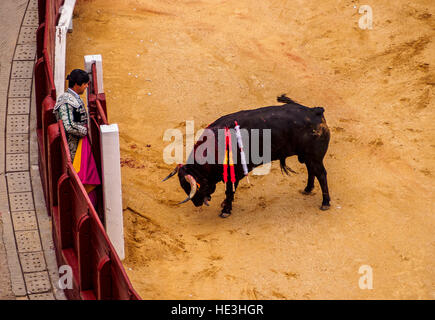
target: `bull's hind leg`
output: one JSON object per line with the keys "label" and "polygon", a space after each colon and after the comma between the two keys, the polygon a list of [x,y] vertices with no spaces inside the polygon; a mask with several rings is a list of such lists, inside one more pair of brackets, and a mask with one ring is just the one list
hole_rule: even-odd
{"label": "bull's hind leg", "polygon": [[330,207],[330,199],[328,187],[327,182],[327,173],[322,162],[321,162],[314,166],[315,168],[315,174],[320,184],[323,198],[322,205],[320,208],[322,210],[328,210]]}
{"label": "bull's hind leg", "polygon": [[322,202],[321,210],[328,210],[330,207],[330,199],[328,187],[327,182],[327,173],[322,161],[306,161],[306,164],[308,172],[308,180],[307,185],[302,194],[310,194],[314,187],[314,177],[316,177],[319,182],[322,192],[323,199]]}

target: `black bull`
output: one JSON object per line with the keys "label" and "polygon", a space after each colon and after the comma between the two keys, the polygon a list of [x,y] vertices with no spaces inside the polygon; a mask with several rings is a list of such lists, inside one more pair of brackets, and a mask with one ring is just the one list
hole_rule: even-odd
{"label": "black bull", "polygon": [[[318,179],[321,187],[323,198],[321,209],[326,211],[330,206],[330,200],[327,182],[327,173],[323,164],[323,159],[327,151],[330,138],[330,132],[323,115],[324,109],[320,107],[311,108],[303,106],[283,95],[276,99],[286,105],[265,107],[252,110],[246,110],[223,116],[211,124],[206,128],[213,131],[215,137],[219,136],[218,130],[222,130],[226,127],[233,128],[236,120],[242,129],[247,129],[250,135],[250,129],[259,129],[259,150],[263,150],[262,144],[263,140],[262,133],[264,129],[270,129],[271,136],[270,155],[270,161],[279,160],[282,171],[287,174],[291,169],[285,165],[285,159],[290,156],[297,155],[300,163],[305,163],[308,173],[307,185],[302,193],[308,195],[314,189],[314,177]],[[208,162],[201,164],[194,160],[191,164],[179,165],[163,181],[178,173],[180,184],[188,196],[182,203],[191,200],[195,206],[208,205],[217,183],[223,180],[223,161],[217,158],[220,153],[216,151],[216,161]],[[222,204],[221,218],[230,216],[235,192],[232,187],[232,183],[228,181],[226,187],[226,197]],[[237,188],[239,181],[245,176],[240,159],[240,152],[236,152],[237,156],[236,164],[234,165],[236,181],[233,187]],[[247,153],[248,171],[264,163],[255,164]],[[207,141],[200,138],[194,147],[193,154],[201,144]],[[218,150],[218,139],[215,139],[216,150]]]}

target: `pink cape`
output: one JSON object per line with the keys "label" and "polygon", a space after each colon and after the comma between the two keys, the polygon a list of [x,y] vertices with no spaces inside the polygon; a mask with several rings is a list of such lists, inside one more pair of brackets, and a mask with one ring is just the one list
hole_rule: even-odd
{"label": "pink cape", "polygon": [[[73,163],[73,167],[74,167],[80,179],[86,190],[89,195],[95,188],[97,186],[101,184],[101,182],[96,165],[92,152],[88,137],[86,136],[81,138],[79,142]],[[96,200],[93,193],[91,199],[95,207],[94,201]]]}

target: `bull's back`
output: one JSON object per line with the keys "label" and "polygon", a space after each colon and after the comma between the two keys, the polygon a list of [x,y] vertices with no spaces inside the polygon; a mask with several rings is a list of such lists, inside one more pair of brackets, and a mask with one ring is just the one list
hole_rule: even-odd
{"label": "bull's back", "polygon": [[[278,159],[296,154],[317,152],[322,149],[321,153],[326,152],[329,140],[329,130],[326,125],[326,122],[323,116],[323,108],[309,108],[296,103],[290,103],[285,105],[264,107],[250,110],[244,110],[223,116],[207,127],[215,131],[226,127],[233,128],[236,120],[241,129],[259,129],[259,133],[260,137],[263,135],[264,129],[270,129],[271,135],[271,144],[272,160]],[[262,148],[262,138],[260,139],[260,148]]]}
{"label": "bull's back", "polygon": [[[289,105],[261,107],[263,108],[248,110],[244,110],[223,116],[208,126],[211,128],[223,128],[227,127],[232,128],[236,120],[241,128],[258,129],[276,129],[274,130],[285,129],[291,127],[301,127],[305,125],[307,121],[311,121],[315,120],[310,118],[312,109],[307,107],[296,104]],[[320,116],[318,122],[321,123]]]}

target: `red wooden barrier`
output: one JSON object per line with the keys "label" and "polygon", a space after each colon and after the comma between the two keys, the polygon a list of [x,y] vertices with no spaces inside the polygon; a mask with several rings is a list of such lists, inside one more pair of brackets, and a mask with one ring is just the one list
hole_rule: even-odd
{"label": "red wooden barrier", "polygon": [[40,25],[44,23],[45,19],[46,1],[47,0],[38,0],[38,13],[39,23]]}
{"label": "red wooden barrier", "polygon": [[[69,299],[91,300],[96,299],[119,299],[136,300],[140,298],[133,288],[126,274],[121,262],[106,233],[102,221],[103,213],[101,186],[98,194],[98,214],[93,206],[79,178],[72,165],[62,121],[56,122],[53,112],[56,98],[56,90],[53,79],[55,27],[59,18],[59,7],[63,4],[63,0],[38,0],[39,10],[39,27],[36,34],[37,44],[37,62],[34,68],[37,122],[36,126],[39,150],[39,162],[41,178],[48,212],[52,215],[52,231],[58,264],[71,266],[73,274],[73,288],[64,291]],[[99,125],[107,124],[107,118],[105,96],[96,91],[96,71],[94,71],[89,107],[92,137],[92,146],[99,170],[101,169],[100,152]]]}
{"label": "red wooden barrier", "polygon": [[48,127],[56,122],[55,115],[54,117],[53,111],[55,104],[55,100],[53,100],[52,96],[46,96],[42,103],[42,129],[37,131],[41,131],[37,136],[42,138],[40,142],[41,150],[41,157],[45,160],[40,162],[43,163],[43,169],[46,174],[44,178],[47,182],[43,183],[44,186],[44,192],[46,201],[46,205],[50,215],[52,206],[57,204],[56,198],[56,194],[53,194],[53,198],[49,197],[56,188],[49,188],[48,183],[49,179],[48,175],[48,171],[45,164],[50,158],[48,155],[48,144],[47,140],[48,134]]}

